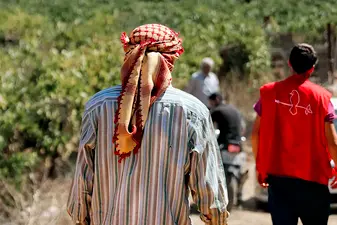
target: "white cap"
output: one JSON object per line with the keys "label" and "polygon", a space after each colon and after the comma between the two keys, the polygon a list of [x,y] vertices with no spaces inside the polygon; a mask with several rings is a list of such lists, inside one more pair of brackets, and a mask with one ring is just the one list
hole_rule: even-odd
{"label": "white cap", "polygon": [[212,68],[214,66],[214,62],[211,58],[207,57],[203,59],[201,63],[201,66],[206,64],[207,65],[208,65]]}

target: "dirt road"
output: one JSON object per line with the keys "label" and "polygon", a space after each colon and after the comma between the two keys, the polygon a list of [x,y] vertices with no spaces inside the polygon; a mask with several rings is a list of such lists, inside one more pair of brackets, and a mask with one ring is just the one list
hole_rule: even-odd
{"label": "dirt road", "polygon": [[[33,225],[71,225],[73,224],[67,214],[65,209],[68,193],[71,183],[71,177],[63,178],[52,181],[48,181],[44,184],[41,187],[34,196],[34,201],[32,205],[26,208],[26,211],[18,213],[18,220],[21,220],[21,224],[14,220],[8,221],[3,221],[0,217],[0,224],[5,225],[16,225],[20,224]],[[262,210],[257,210],[254,206],[254,165],[250,162],[249,164],[250,174],[249,178],[244,187],[243,195],[243,199],[245,202],[243,209],[235,209],[233,210],[229,219],[229,225],[244,225],[248,224],[265,225],[272,225],[270,215]],[[192,225],[203,225],[197,214],[191,214]],[[337,225],[337,208],[329,220],[329,225]],[[148,224],[152,225],[156,224]]]}
{"label": "dirt road", "polygon": [[[265,211],[261,209],[257,209],[255,206],[254,197],[254,189],[255,185],[254,174],[254,165],[251,159],[248,164],[249,172],[249,178],[244,186],[243,195],[244,205],[243,209],[234,209],[230,216],[228,224],[231,225],[244,225],[248,224],[265,225],[272,225],[270,214]],[[337,225],[337,208],[333,210],[333,214],[330,216],[328,225]],[[193,225],[203,225],[203,224],[197,215],[192,215],[191,217]],[[299,225],[303,224],[299,221]]]}

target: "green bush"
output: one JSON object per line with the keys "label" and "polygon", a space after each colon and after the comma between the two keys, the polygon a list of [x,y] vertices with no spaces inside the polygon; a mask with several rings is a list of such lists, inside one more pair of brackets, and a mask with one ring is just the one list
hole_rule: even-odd
{"label": "green bush", "polygon": [[[248,78],[258,79],[261,74],[269,69],[268,41],[262,28],[263,15],[273,14],[283,31],[305,32],[314,39],[318,38],[324,24],[329,20],[335,19],[334,0],[329,0],[319,4],[308,0],[302,1],[254,0],[250,2],[231,0],[200,0],[196,2],[191,0],[177,1],[135,1],[79,0],[75,1],[63,0],[0,0],[0,25],[0,179],[13,179],[20,182],[20,176],[37,165],[41,165],[46,158],[66,157],[74,149],[68,144],[76,141],[79,132],[81,116],[84,104],[92,94],[102,89],[119,83],[119,69],[123,60],[123,53],[119,38],[122,31],[129,31],[136,26],[146,23],[161,23],[167,25],[180,32],[184,42],[185,52],[179,60],[173,73],[175,86],[182,87],[189,78],[191,73],[198,69],[200,61],[205,56],[213,57],[218,65],[220,64],[219,49],[224,45],[238,44],[242,46],[248,58],[248,62],[243,66]],[[305,7],[308,3],[312,7]]]}

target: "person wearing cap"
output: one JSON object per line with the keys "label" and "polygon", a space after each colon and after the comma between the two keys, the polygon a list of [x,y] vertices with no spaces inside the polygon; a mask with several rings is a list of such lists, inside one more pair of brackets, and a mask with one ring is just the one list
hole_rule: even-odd
{"label": "person wearing cap", "polygon": [[224,170],[213,127],[209,110],[196,98],[171,86],[172,73],[175,62],[183,52],[182,42],[177,33],[168,27],[158,24],[147,24],[134,29],[129,36],[123,32],[121,39],[125,54],[124,62],[121,68],[121,84],[101,91],[93,96],[86,104],[83,117],[76,169],[67,204],[68,212],[75,224],[96,225],[191,225],[189,199],[190,192],[200,212],[201,219],[208,225],[226,225],[228,214],[226,208],[228,201]]}
{"label": "person wearing cap", "polygon": [[188,84],[188,85],[185,89],[185,91],[199,99],[202,102],[208,107],[209,107],[208,102],[208,97],[213,93],[219,92],[220,91],[219,82],[217,75],[212,72],[212,70],[214,66],[214,62],[210,57],[209,59],[208,57],[203,59],[200,66],[200,70],[192,74],[192,76]]}
{"label": "person wearing cap", "polygon": [[317,62],[317,57],[313,47],[307,44],[298,44],[290,51],[289,64],[292,70],[292,75],[284,80],[267,84],[260,88],[260,100],[253,106],[258,115],[253,126],[252,137],[252,146],[256,161],[257,178],[262,187],[268,187],[269,208],[274,225],[296,225],[299,217],[304,225],[323,225],[328,223],[330,203],[329,186],[329,179],[333,177],[332,188],[337,187],[336,175],[331,165],[331,158],[337,163],[337,136],[333,121],[335,117],[333,105],[330,101],[331,95],[328,91],[308,80],[314,69]]}

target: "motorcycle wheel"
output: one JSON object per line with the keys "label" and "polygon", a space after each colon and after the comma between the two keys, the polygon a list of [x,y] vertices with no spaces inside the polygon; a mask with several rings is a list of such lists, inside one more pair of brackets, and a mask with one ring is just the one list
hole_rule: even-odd
{"label": "motorcycle wheel", "polygon": [[234,183],[232,177],[232,175],[231,174],[227,174],[226,179],[227,186],[228,198],[228,202],[229,200],[227,207],[227,211],[230,212],[231,212],[232,209],[234,205],[235,190]]}
{"label": "motorcycle wheel", "polygon": [[255,208],[258,210],[262,210],[264,212],[268,212],[269,208],[268,206],[268,202],[264,202],[257,199],[255,199]]}

